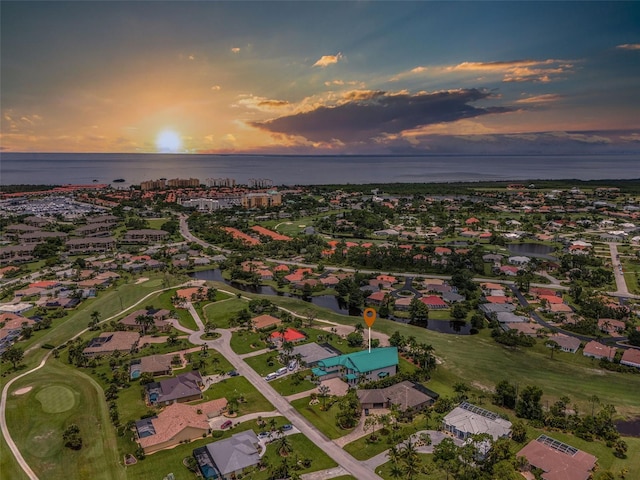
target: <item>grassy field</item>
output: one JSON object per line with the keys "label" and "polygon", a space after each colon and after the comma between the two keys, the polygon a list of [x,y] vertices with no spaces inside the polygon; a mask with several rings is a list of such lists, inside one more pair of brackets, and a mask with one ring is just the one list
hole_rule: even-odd
{"label": "grassy field", "polygon": [[339,410],[337,403],[326,411],[320,411],[320,404],[314,405],[309,405],[309,397],[291,401],[291,405],[295,408],[321,432],[331,439],[335,439],[344,436],[354,429],[342,429],[336,425],[335,417]]}
{"label": "grassy field", "polygon": [[230,343],[230,345],[233,351],[238,354],[244,354],[249,353],[267,348],[267,344],[260,339],[260,334],[255,332],[239,331],[234,331]]}
{"label": "grassy field", "polygon": [[[81,478],[106,479],[125,479],[126,475],[120,459],[117,455],[115,433],[112,428],[101,388],[92,379],[80,372],[55,361],[51,361],[42,369],[17,382],[12,391],[31,386],[32,390],[21,395],[11,394],[7,410],[7,420],[13,436],[27,462],[41,478],[54,479]],[[78,424],[83,442],[82,449],[77,452],[63,446],[62,431],[72,423]]]}
{"label": "grassy field", "polygon": [[[601,370],[596,361],[582,356],[579,351],[577,354],[559,353],[550,358],[550,351],[539,342],[534,348],[513,350],[501,346],[492,339],[485,328],[480,335],[469,336],[444,334],[380,319],[375,325],[380,330],[391,335],[396,329],[405,336],[414,335],[417,340],[433,345],[436,355],[442,362],[433,375],[433,382],[449,386],[456,382],[462,381],[479,390],[492,390],[496,383],[506,379],[523,386],[528,385],[539,385],[544,392],[543,401],[555,402],[560,396],[567,395],[584,411],[589,405],[589,398],[595,394],[600,398],[601,402],[614,404],[621,415],[631,417],[640,416],[640,375],[626,374]],[[439,393],[446,393],[435,386],[428,385]]]}
{"label": "grassy field", "polygon": [[245,300],[239,299],[234,297],[212,303],[210,303],[203,308],[204,316],[203,320],[207,320],[213,322],[217,328],[229,328],[229,321],[239,312],[247,308],[249,303]]}
{"label": "grassy field", "polygon": [[275,410],[274,406],[244,377],[239,376],[226,379],[221,382],[211,385],[204,393],[203,402],[224,397],[228,399],[232,397],[244,397],[245,402],[239,404],[238,411],[238,415],[244,415],[250,413],[263,412],[267,412]]}
{"label": "grassy field", "polygon": [[[301,468],[295,472],[299,475],[315,471],[336,467],[338,465],[318,447],[302,434],[293,434],[288,437],[291,443],[292,451],[288,456],[294,464],[297,458],[301,460],[306,458],[311,460],[311,465],[307,468]],[[272,443],[267,446],[267,450],[264,457],[266,461],[267,465],[275,466],[281,463],[282,458],[277,451],[277,443]],[[268,480],[273,478],[268,470],[252,472],[250,478],[257,480]]]}
{"label": "grassy field", "polygon": [[[269,383],[281,396],[288,396],[294,394],[311,390],[317,385],[307,380],[302,380],[297,385],[293,383],[293,378],[290,374],[286,376],[272,381]],[[305,370],[300,373],[303,378],[311,374],[311,370]]]}
{"label": "grassy field", "polygon": [[[387,441],[388,436],[383,435],[379,433],[381,427],[377,427],[379,441],[373,442],[368,441],[368,435],[346,445],[345,444],[344,450],[351,454],[355,458],[359,460],[366,460],[388,449],[390,445]],[[426,428],[426,421],[423,415],[419,415],[410,423],[403,423],[399,424],[400,437],[404,439],[417,432]]]}

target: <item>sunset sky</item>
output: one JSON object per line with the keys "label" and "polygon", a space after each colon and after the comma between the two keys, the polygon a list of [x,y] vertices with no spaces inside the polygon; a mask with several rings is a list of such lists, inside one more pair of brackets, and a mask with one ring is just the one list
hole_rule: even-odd
{"label": "sunset sky", "polygon": [[640,151],[640,2],[291,2],[61,2],[1,1],[1,149],[8,151],[73,152],[314,153],[446,153],[559,151]]}

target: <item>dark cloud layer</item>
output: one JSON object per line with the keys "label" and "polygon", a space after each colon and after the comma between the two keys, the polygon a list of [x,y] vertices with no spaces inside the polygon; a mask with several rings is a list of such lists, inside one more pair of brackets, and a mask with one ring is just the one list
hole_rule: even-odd
{"label": "dark cloud layer", "polygon": [[393,94],[381,91],[371,92],[355,92],[347,97],[344,103],[330,107],[322,106],[307,112],[285,116],[262,122],[253,122],[253,126],[272,132],[301,136],[313,141],[326,142],[337,140],[347,143],[369,140],[387,134],[393,134],[427,125],[460,120],[495,113],[501,113],[514,111],[507,107],[477,107],[469,104],[490,97],[490,92],[477,89],[466,89],[432,93],[404,94]]}

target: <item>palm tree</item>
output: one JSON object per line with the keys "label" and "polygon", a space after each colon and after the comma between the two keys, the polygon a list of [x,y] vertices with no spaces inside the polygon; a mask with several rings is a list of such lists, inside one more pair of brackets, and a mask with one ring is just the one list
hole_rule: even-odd
{"label": "palm tree", "polygon": [[394,466],[397,464],[400,458],[400,451],[397,445],[392,445],[389,449],[387,453],[387,456]]}
{"label": "palm tree", "polygon": [[329,386],[325,384],[322,384],[318,386],[318,395],[322,400],[322,410],[324,411],[326,408],[326,399],[329,394],[330,390]]}
{"label": "palm tree", "polygon": [[289,455],[293,450],[290,442],[287,436],[281,433],[277,441],[277,450],[281,457],[285,457]]}
{"label": "palm tree", "polygon": [[556,341],[552,340],[546,340],[545,344],[551,351],[551,359],[553,359],[554,353],[555,351],[559,351],[560,350],[560,346]]}

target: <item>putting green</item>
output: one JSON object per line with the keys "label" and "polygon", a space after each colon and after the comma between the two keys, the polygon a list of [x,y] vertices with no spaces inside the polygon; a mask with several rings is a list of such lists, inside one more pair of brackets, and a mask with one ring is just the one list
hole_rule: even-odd
{"label": "putting green", "polygon": [[70,410],[75,406],[76,400],[74,393],[71,389],[61,385],[55,385],[44,388],[35,395],[37,399],[41,404],[42,410],[47,413],[61,413]]}
{"label": "putting green", "polygon": [[160,279],[155,279],[144,282],[142,285],[146,288],[152,288],[157,287],[162,285],[162,280]]}

